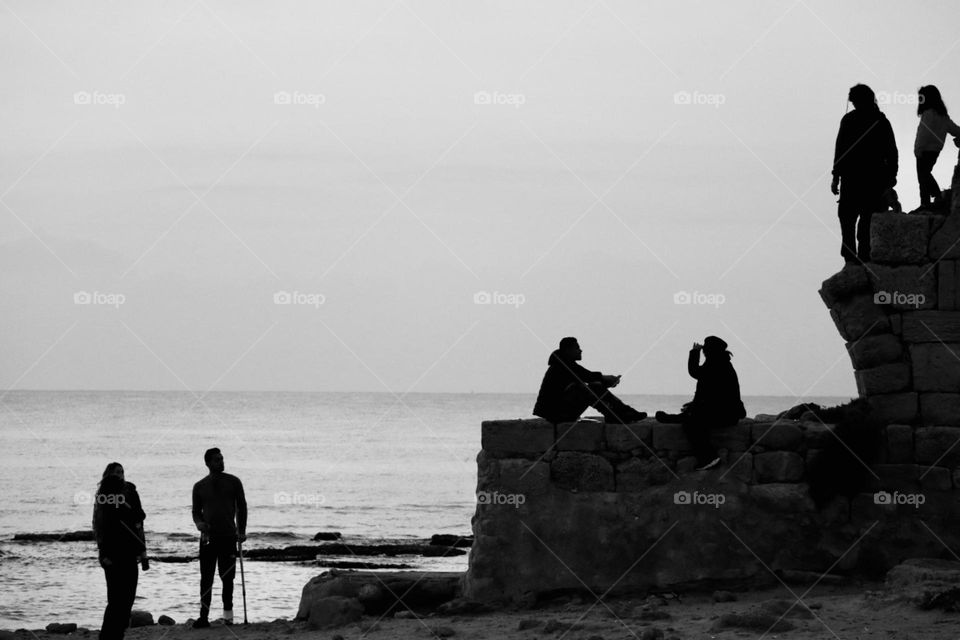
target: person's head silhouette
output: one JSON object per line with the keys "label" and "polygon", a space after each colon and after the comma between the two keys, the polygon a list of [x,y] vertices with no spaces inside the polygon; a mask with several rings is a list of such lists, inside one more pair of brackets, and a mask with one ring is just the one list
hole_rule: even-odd
{"label": "person's head silhouette", "polygon": [[579,361],[582,357],[582,351],[576,337],[564,337],[559,344],[559,353],[564,360],[571,361]]}
{"label": "person's head silhouette", "polygon": [[878,109],[875,95],[872,89],[868,86],[864,84],[857,84],[849,89],[848,99],[854,106],[855,109]]}
{"label": "person's head silhouette", "polygon": [[948,112],[938,88],[933,85],[924,85],[918,91],[918,99],[917,116],[921,115],[926,110],[931,109],[943,116],[948,116]]}
{"label": "person's head silhouette", "polygon": [[729,358],[730,354],[727,350],[727,343],[719,337],[713,336],[709,336],[704,339],[703,346],[703,353],[706,358],[715,358],[722,357]]}

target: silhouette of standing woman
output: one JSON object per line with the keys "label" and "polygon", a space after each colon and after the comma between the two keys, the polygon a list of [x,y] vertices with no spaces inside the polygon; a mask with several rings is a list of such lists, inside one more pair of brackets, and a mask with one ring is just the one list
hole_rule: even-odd
{"label": "silhouette of standing woman", "polygon": [[142,560],[146,569],[146,551],[143,528],[144,514],[135,485],[125,481],[123,465],[112,461],[105,469],[94,500],[93,527],[99,553],[99,561],[104,570],[107,587],[107,603],[99,636],[100,640],[121,640],[128,625],[138,583],[138,562]]}
{"label": "silhouette of standing woman", "polygon": [[951,120],[938,88],[932,85],[927,85],[919,88],[917,113],[920,120],[918,126],[914,149],[920,193],[920,204],[921,208],[936,204],[940,198],[941,190],[931,172],[944,146],[946,134],[951,134],[956,139],[960,134],[960,127]]}

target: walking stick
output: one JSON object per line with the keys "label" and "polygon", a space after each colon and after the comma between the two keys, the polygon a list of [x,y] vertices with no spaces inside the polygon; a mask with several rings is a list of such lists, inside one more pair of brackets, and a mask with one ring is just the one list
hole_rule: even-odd
{"label": "walking stick", "polygon": [[239,560],[241,577],[242,597],[243,601],[244,619],[243,624],[248,625],[247,614],[247,610],[245,586],[245,581],[243,563],[242,542],[238,542]]}

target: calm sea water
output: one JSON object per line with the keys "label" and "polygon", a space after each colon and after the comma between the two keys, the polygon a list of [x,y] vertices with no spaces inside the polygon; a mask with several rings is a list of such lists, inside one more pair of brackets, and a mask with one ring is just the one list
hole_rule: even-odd
{"label": "calm sea water", "polygon": [[[152,554],[194,555],[197,543],[190,513],[191,485],[206,474],[201,454],[214,445],[223,450],[227,471],[243,479],[250,511],[247,548],[307,543],[317,531],[340,531],[349,544],[419,540],[436,533],[470,534],[470,519],[475,509],[476,455],[480,448],[480,424],[483,419],[529,417],[534,398],[528,394],[410,394],[400,401],[385,393],[211,393],[199,401],[189,392],[66,392],[14,391],[0,400],[0,483],[3,499],[0,509],[0,628],[37,628],[58,620],[98,629],[105,600],[105,586],[94,543],[24,543],[11,540],[15,533],[71,531],[90,528],[93,492],[107,462],[118,461],[125,466],[127,480],[137,485],[147,516],[148,545]],[[298,563],[246,562],[248,608],[251,621],[294,616],[303,584],[324,569]],[[199,569],[196,562],[184,564],[156,563],[140,579],[136,608],[171,616],[179,622],[196,615]],[[676,410],[687,396],[623,396],[632,405],[651,414],[657,409]],[[797,403],[792,397],[744,397],[749,415],[778,412]],[[447,559],[394,558],[422,569],[465,570],[466,556]],[[825,405],[836,405],[847,398],[807,398]],[[219,615],[219,583],[215,583],[213,615]],[[235,609],[240,611],[238,580]]]}

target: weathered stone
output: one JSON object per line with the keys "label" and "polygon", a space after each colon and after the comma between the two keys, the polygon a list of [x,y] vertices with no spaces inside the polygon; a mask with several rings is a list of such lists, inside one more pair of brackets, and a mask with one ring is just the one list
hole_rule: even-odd
{"label": "weathered stone", "polygon": [[546,451],[554,444],[554,426],[545,420],[539,419],[528,419],[526,420],[504,420],[486,421],[482,422],[481,445],[483,450],[494,457],[502,457],[517,454],[538,454]]}
{"label": "weathered stone", "polygon": [[752,425],[752,438],[755,445],[760,446],[767,450],[795,450],[803,440],[803,435],[799,427],[799,421],[780,420],[772,424],[757,423]]}
{"label": "weathered stone", "polygon": [[949,214],[940,229],[933,233],[929,245],[929,258],[934,261],[946,259],[955,259],[960,258],[960,217],[960,211]]}
{"label": "weathered stone", "polygon": [[311,605],[308,620],[311,629],[322,629],[338,627],[360,620],[365,609],[356,598],[350,598],[339,596],[332,596],[315,600]]}
{"label": "weathered stone", "polygon": [[147,626],[154,626],[154,621],[153,617],[150,612],[141,610],[132,610],[130,615],[129,626],[132,628]]}
{"label": "weathered stone", "polygon": [[835,441],[835,436],[833,435],[834,425],[830,425],[815,421],[806,421],[801,424],[801,430],[804,440],[808,447],[817,448],[825,448],[831,441]]}
{"label": "weathered stone", "polygon": [[866,270],[863,266],[850,264],[846,266],[841,270],[823,282],[819,293],[827,308],[833,308],[837,301],[849,298],[855,294],[869,292],[870,286]]}
{"label": "weathered stone", "polygon": [[914,461],[913,432],[913,428],[908,425],[894,425],[886,426],[887,452],[887,462],[894,464],[907,463]]}
{"label": "weathered stone", "polygon": [[556,447],[558,451],[570,450],[579,451],[599,451],[603,448],[604,428],[604,423],[593,420],[582,420],[575,423],[561,423],[556,426]]}
{"label": "weathered stone", "polygon": [[855,371],[855,377],[859,394],[863,397],[887,393],[894,393],[906,390],[910,387],[911,375],[911,366],[906,363],[892,363],[872,368]]}
{"label": "weathered stone", "polygon": [[916,391],[953,392],[960,390],[960,344],[933,343],[911,345],[909,349],[913,370],[913,387]]}
{"label": "weathered stone", "polygon": [[920,413],[921,423],[925,426],[960,426],[960,393],[920,393]]}
{"label": "weathered stone", "polygon": [[653,457],[642,459],[633,458],[617,465],[616,470],[616,491],[623,492],[641,491],[649,487],[668,483],[677,476],[665,461]]}
{"label": "weathered stone", "polygon": [[960,311],[916,311],[903,314],[903,326],[902,330],[903,340],[908,343],[939,342],[949,343],[954,342],[960,342]]}
{"label": "weathered stone", "polygon": [[950,470],[944,467],[934,466],[929,467],[920,467],[918,470],[918,480],[923,491],[948,491],[952,489],[952,474]]}
{"label": "weathered stone", "polygon": [[694,456],[684,456],[686,457],[679,458],[676,463],[676,473],[679,475],[691,473],[697,469],[698,465],[698,459]]}
{"label": "weathered stone", "polygon": [[533,461],[526,459],[511,459],[495,460],[498,470],[498,474],[493,482],[485,483],[478,482],[478,490],[508,494],[528,494],[539,495],[550,491],[550,464],[541,460]]}
{"label": "weathered stone", "polygon": [[744,451],[750,446],[753,421],[745,419],[736,424],[731,426],[712,429],[710,433],[711,443],[718,449],[725,449],[735,451]]}
{"label": "weathered stone", "polygon": [[689,452],[693,450],[684,432],[682,425],[678,424],[660,424],[658,423],[653,425],[652,432],[653,449],[658,451],[663,450],[678,452]]}
{"label": "weathered stone", "polygon": [[556,487],[573,491],[613,491],[615,486],[613,468],[609,461],[598,455],[576,452],[560,452],[551,464],[551,477]]}
{"label": "weathered stone", "polygon": [[901,361],[903,354],[901,342],[892,333],[873,336],[866,336],[857,341],[848,343],[846,347],[852,363],[855,369],[865,369]]}
{"label": "weathered stone", "polygon": [[931,594],[944,593],[955,589],[960,582],[960,562],[930,558],[910,558],[890,569],[886,574],[885,585],[887,592],[896,594],[901,598],[916,605],[920,605],[929,599]]}
{"label": "weathered stone", "polygon": [[842,337],[848,341],[854,341],[865,335],[890,333],[890,325],[883,307],[874,303],[873,294],[857,294],[850,298],[839,302],[831,310],[831,315]]}
{"label": "weathered stone", "polygon": [[70,634],[76,632],[78,627],[76,623],[51,623],[46,626],[46,632],[53,634]]}
{"label": "weathered stone", "polygon": [[901,313],[890,313],[888,317],[892,334],[898,337],[902,335],[902,326],[903,322]]}
{"label": "weathered stone", "polygon": [[754,465],[757,475],[758,481],[762,483],[797,482],[804,476],[804,460],[798,454],[787,451],[773,451],[754,455]]}
{"label": "weathered stone", "polygon": [[787,513],[808,513],[816,511],[816,507],[810,495],[806,485],[799,483],[769,483],[767,484],[754,485],[749,488],[749,494],[759,507],[772,512]]}
{"label": "weathered stone", "polygon": [[753,462],[753,454],[749,452],[734,451],[728,453],[726,463],[728,469],[723,473],[735,479],[748,484],[753,483],[754,479]]}
{"label": "weathered stone", "polygon": [[918,394],[914,392],[904,393],[888,394],[872,396],[867,399],[871,409],[871,415],[881,421],[888,423],[913,423],[918,417]]}
{"label": "weathered stone", "polygon": [[916,429],[915,438],[916,461],[921,464],[941,466],[952,468],[960,465],[960,428],[956,427],[935,426],[933,427],[920,427]]}
{"label": "weathered stone", "polygon": [[894,309],[905,310],[931,309],[936,307],[937,295],[937,286],[936,271],[932,264],[922,265],[892,266],[871,265],[870,278],[873,291],[875,304],[886,305]]}
{"label": "weathered stone", "polygon": [[876,488],[887,491],[913,492],[919,490],[919,467],[914,464],[879,464],[870,467],[876,475],[877,484]]}
{"label": "weathered stone", "polygon": [[176,624],[175,620],[169,616],[164,614],[159,616],[157,620],[157,624],[161,626],[172,626]]}
{"label": "weathered stone", "polygon": [[904,215],[900,213],[886,212],[872,215],[870,230],[870,258],[872,262],[906,264],[927,262],[927,251],[930,238],[930,219],[925,215]]}
{"label": "weathered stone", "polygon": [[644,421],[639,423],[629,424],[605,424],[605,431],[607,448],[612,451],[631,451],[639,447],[649,451],[651,444],[652,421]]}
{"label": "weathered stone", "polygon": [[941,310],[955,310],[960,309],[960,261],[954,260],[944,260],[937,264],[938,280],[938,301],[937,308]]}

